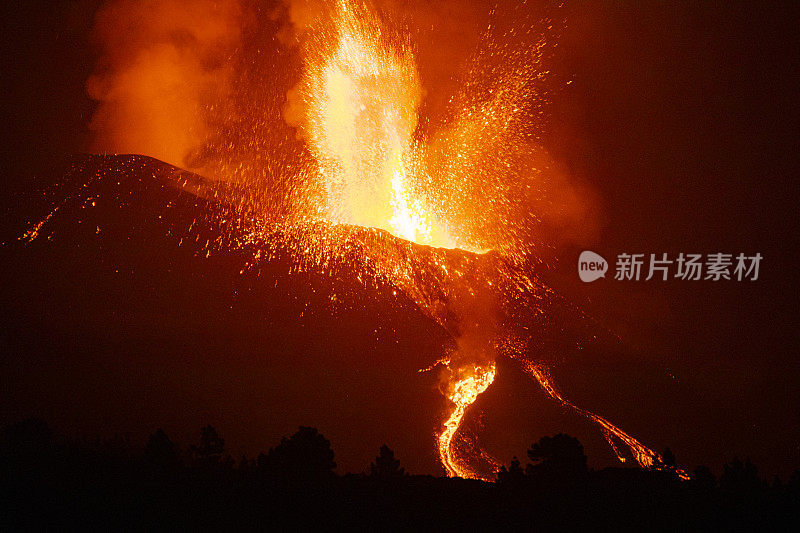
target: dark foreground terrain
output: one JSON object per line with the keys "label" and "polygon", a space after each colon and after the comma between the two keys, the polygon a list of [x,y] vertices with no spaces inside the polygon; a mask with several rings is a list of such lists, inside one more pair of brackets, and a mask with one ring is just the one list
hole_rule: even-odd
{"label": "dark foreground terrain", "polygon": [[554,530],[796,530],[800,523],[800,478],[797,473],[787,482],[764,483],[750,461],[732,460],[717,481],[708,469],[699,466],[691,481],[681,481],[667,464],[651,470],[612,468],[590,471],[578,440],[563,434],[539,440],[527,454],[535,462],[524,470],[517,461],[502,469],[496,483],[405,474],[390,448],[385,447],[363,474],[335,475],[334,454],[328,441],[313,428],[304,428],[254,459],[235,460],[225,453],[225,442],[210,425],[202,429],[200,443],[182,450],[161,429],[151,435],[144,450],[138,450],[124,440],[89,443],[73,442],[54,436],[44,422],[29,419],[4,428],[0,458],[0,530],[129,529],[312,529],[357,528],[382,529],[455,529],[500,528]]}

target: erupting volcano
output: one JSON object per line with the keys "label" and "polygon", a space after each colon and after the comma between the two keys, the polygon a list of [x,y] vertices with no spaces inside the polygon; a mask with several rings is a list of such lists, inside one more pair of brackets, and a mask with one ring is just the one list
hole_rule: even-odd
{"label": "erupting volcano", "polygon": [[[207,256],[233,249],[248,253],[241,272],[257,270],[286,250],[292,256],[295,269],[335,274],[344,265],[359,270],[362,284],[388,284],[405,295],[452,337],[455,347],[420,372],[439,372],[441,393],[451,402],[431,440],[448,475],[491,480],[500,465],[461,424],[471,405],[494,383],[498,357],[513,359],[555,401],[597,425],[621,462],[630,458],[647,468],[660,456],[604,418],[571,402],[557,389],[548,372],[547,356],[537,351],[543,344],[574,343],[593,336],[591,321],[552,290],[535,272],[543,262],[548,239],[541,234],[538,207],[551,204],[552,163],[537,142],[547,102],[545,85],[548,75],[543,59],[550,51],[554,23],[545,19],[536,26],[500,30],[490,27],[468,66],[462,89],[450,98],[448,116],[436,122],[422,118],[425,89],[418,70],[414,42],[400,25],[358,3],[341,0],[314,21],[301,43],[303,65],[299,80],[288,90],[274,95],[273,120],[280,115],[295,136],[273,144],[269,152],[236,163],[237,156],[264,143],[239,131],[226,139],[222,133],[212,136],[200,155],[209,178],[164,165],[153,167],[151,175],[159,184],[205,199],[205,212],[185,228],[172,228],[181,246],[199,246]],[[90,183],[84,183],[26,231],[21,240],[28,242],[47,237],[49,227],[67,205],[91,206],[97,200]],[[103,165],[148,165],[135,158],[105,159]],[[91,180],[115,179],[118,168],[95,171]],[[524,35],[528,45],[509,47],[506,40]],[[233,117],[230,132],[244,122]]]}

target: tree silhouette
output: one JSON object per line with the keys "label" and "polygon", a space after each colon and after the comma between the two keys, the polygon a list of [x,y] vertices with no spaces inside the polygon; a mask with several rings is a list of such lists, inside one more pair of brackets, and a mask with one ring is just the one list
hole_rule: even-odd
{"label": "tree silhouette", "polygon": [[332,475],[336,465],[334,461],[334,454],[327,439],[314,428],[301,426],[297,432],[288,438],[284,437],[278,446],[270,449],[266,456],[262,454],[258,460],[259,467],[264,468],[274,475],[287,479],[293,478],[303,480],[316,479]]}
{"label": "tree silhouette", "polygon": [[178,466],[179,462],[178,451],[177,447],[160,427],[156,432],[150,435],[145,450],[145,456],[150,464],[160,469],[170,469]]}
{"label": "tree silhouette", "polygon": [[763,483],[759,477],[757,468],[747,457],[743,463],[738,457],[734,457],[730,463],[725,464],[723,473],[719,480],[720,488],[726,491],[743,494],[757,490],[762,488]]}
{"label": "tree silhouette", "polygon": [[662,455],[662,462],[666,467],[670,468],[674,468],[676,465],[676,460],[675,456],[669,447],[666,447]]}
{"label": "tree silhouette", "polygon": [[201,437],[199,445],[190,447],[196,456],[199,463],[204,464],[213,464],[219,462],[224,451],[224,439],[220,437],[216,429],[213,426],[209,425],[201,428]]}
{"label": "tree silhouette", "polygon": [[386,480],[397,480],[402,478],[405,473],[404,468],[400,467],[400,461],[395,459],[393,451],[385,444],[380,447],[379,453],[374,462],[370,464],[370,476],[376,478]]}
{"label": "tree silhouette", "polygon": [[534,464],[527,467],[527,473],[532,474],[543,473],[565,475],[579,475],[588,472],[587,459],[583,447],[578,439],[563,433],[560,433],[552,437],[543,437],[528,450],[528,456]]}
{"label": "tree silhouette", "polygon": [[52,432],[47,423],[38,418],[29,418],[15,423],[5,427],[2,432],[2,437],[0,441],[3,447],[10,453],[15,454],[33,456],[41,453],[50,448],[52,439]]}
{"label": "tree silhouette", "polygon": [[800,492],[800,469],[795,469],[790,476],[787,485],[788,488],[794,491]]}
{"label": "tree silhouette", "polygon": [[661,455],[653,458],[653,462],[649,467],[650,470],[656,471],[675,472],[676,464],[676,459],[674,454],[669,447],[666,447]]}
{"label": "tree silhouette", "polygon": [[[8,472],[8,468],[19,471],[25,471],[30,474],[41,469],[49,469],[48,459],[53,453],[53,437],[50,428],[43,420],[36,418],[30,418],[6,426],[0,433],[0,487],[2,487],[4,478]],[[0,502],[4,499],[0,496]],[[0,493],[4,489],[0,488]],[[0,515],[4,514],[0,510]]]}
{"label": "tree silhouette", "polygon": [[714,475],[708,467],[700,465],[693,472],[691,478],[691,482],[693,485],[701,490],[708,492],[716,488],[716,479]]}
{"label": "tree silhouette", "polygon": [[497,474],[497,482],[503,484],[516,484],[521,482],[524,478],[524,472],[521,466],[520,462],[516,456],[514,456],[507,470],[504,464],[501,466]]}
{"label": "tree silhouette", "polygon": [[619,529],[621,523],[642,530],[755,530],[800,531],[800,471],[787,482],[768,485],[758,477],[758,471],[751,461],[735,459],[726,465],[719,488],[708,468],[697,467],[690,482],[677,481],[665,464],[661,470],[611,469],[588,471],[582,445],[568,434],[545,437],[532,445],[528,455],[536,463],[528,477],[516,457],[498,472],[496,485],[429,476],[406,478],[392,450],[383,444],[367,475],[335,475],[331,444],[313,428],[303,427],[260,458],[256,468],[245,457],[236,467],[231,460],[218,433],[210,425],[203,428],[199,445],[191,447],[196,461],[183,461],[180,448],[160,429],[149,436],[145,449],[133,453],[126,441],[74,441],[52,434],[43,422],[31,419],[0,430],[0,532],[33,529],[85,529],[86,520],[102,529],[253,529],[267,524],[274,529],[312,529],[335,521],[354,529],[498,529],[529,529],[533,523],[543,529]]}

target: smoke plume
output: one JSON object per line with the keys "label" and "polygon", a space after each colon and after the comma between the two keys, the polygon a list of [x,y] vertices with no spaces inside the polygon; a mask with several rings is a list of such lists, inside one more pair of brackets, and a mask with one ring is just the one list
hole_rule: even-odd
{"label": "smoke plume", "polygon": [[103,152],[129,152],[146,154],[179,166],[187,166],[193,153],[200,148],[210,132],[206,109],[227,97],[233,77],[232,57],[240,43],[243,12],[237,1],[186,0],[116,0],[105,5],[97,12],[93,36],[100,54],[96,70],[87,82],[87,92],[99,104],[89,126],[94,133],[93,150]]}
{"label": "smoke plume", "polygon": [[[215,178],[240,182],[260,191],[303,190],[303,170],[316,163],[299,128],[304,110],[292,96],[303,79],[303,55],[309,41],[323,33],[337,4],[321,0],[289,0],[270,2],[247,0],[110,0],[97,11],[92,35],[100,58],[86,85],[89,95],[98,103],[89,125],[93,135],[90,151],[144,154]],[[500,240],[532,243],[580,240],[594,233],[591,192],[577,186],[539,144],[546,129],[544,106],[554,83],[544,74],[555,37],[558,24],[550,22],[551,8],[501,0],[492,9],[478,2],[374,0],[369,7],[385,24],[385,29],[406,36],[416,59],[421,92],[415,136],[429,139],[427,158],[434,181],[432,201],[440,205],[439,216],[470,219],[460,230],[486,247],[498,247]],[[536,86],[532,93],[511,94],[523,86],[510,76],[527,62],[535,67],[527,81]],[[510,132],[499,119],[511,107],[519,107],[519,116],[534,117],[527,124]],[[458,143],[466,135],[479,135],[485,139],[483,147],[465,149]],[[495,240],[486,239],[488,227],[502,227]],[[452,188],[452,183],[462,183],[469,190]],[[540,255],[548,253],[549,247],[537,247]],[[495,196],[480,200],[487,191]],[[468,196],[476,201],[461,205]],[[448,194],[458,189],[463,195]]]}

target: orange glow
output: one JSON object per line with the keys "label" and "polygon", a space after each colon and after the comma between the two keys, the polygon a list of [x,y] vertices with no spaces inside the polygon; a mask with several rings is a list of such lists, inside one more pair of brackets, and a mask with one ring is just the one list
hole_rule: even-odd
{"label": "orange glow", "polygon": [[243,13],[236,2],[219,2],[211,0],[157,2],[107,2],[97,13],[94,38],[101,46],[102,58],[95,73],[87,81],[86,88],[90,97],[99,103],[89,126],[96,135],[91,149],[102,152],[121,152],[146,154],[182,167],[190,166],[191,157],[211,131],[205,109],[217,99],[227,94],[234,72],[231,64],[223,60],[240,44]]}
{"label": "orange glow", "polygon": [[456,245],[443,226],[426,207],[424,198],[414,192],[414,184],[419,182],[419,153],[413,141],[422,91],[414,57],[409,44],[393,45],[382,32],[377,20],[372,15],[341,1],[334,17],[333,43],[320,43],[307,54],[305,76],[293,97],[304,112],[300,124],[318,164],[327,199],[327,218],[332,222],[384,229],[396,236],[418,243],[450,248]]}
{"label": "orange glow", "polygon": [[[662,460],[660,455],[642,444],[636,439],[628,434],[605,419],[585,409],[579,407],[562,397],[543,368],[529,361],[525,361],[523,365],[525,369],[541,386],[544,391],[553,399],[565,406],[574,410],[583,416],[599,425],[604,436],[620,461],[624,463],[626,459],[619,450],[613,439],[615,437],[628,447],[633,457],[642,468],[651,468],[656,460]],[[688,473],[676,468],[676,473],[683,479],[689,479]]]}
{"label": "orange glow", "polygon": [[457,432],[468,407],[474,403],[477,399],[493,382],[496,374],[495,364],[484,367],[476,366],[467,370],[467,374],[452,385],[452,391],[449,395],[450,401],[454,404],[455,408],[445,423],[443,431],[438,435],[438,447],[441,460],[449,476],[456,476],[464,478],[478,478],[478,474],[471,470],[456,457],[453,448],[453,438]]}

